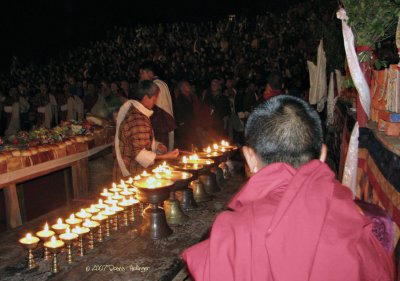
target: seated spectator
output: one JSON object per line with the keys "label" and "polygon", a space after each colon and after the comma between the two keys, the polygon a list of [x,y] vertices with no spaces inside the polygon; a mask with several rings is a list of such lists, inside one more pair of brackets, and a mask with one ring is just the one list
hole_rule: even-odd
{"label": "seated spectator", "polygon": [[219,215],[214,223],[208,239],[184,251],[183,255],[192,276],[197,280],[327,280],[332,281],[353,280],[393,280],[394,276],[393,262],[371,231],[373,225],[358,209],[352,199],[351,191],[336,180],[334,174],[324,162],[327,154],[326,147],[323,143],[323,135],[321,123],[317,113],[303,100],[287,95],[272,98],[260,106],[249,116],[245,130],[246,145],[242,150],[253,176],[229,204],[230,210]]}
{"label": "seated spectator", "polygon": [[263,93],[264,100],[267,100],[275,96],[279,95],[284,94],[283,89],[283,83],[281,74],[277,72],[274,72],[268,75],[266,87],[264,94]]}

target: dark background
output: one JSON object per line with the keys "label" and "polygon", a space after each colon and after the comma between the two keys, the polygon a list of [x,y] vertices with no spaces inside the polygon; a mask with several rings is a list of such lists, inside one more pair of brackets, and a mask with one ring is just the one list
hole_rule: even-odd
{"label": "dark background", "polygon": [[110,0],[87,1],[81,0],[15,0],[2,2],[0,10],[0,34],[2,38],[0,45],[0,71],[8,70],[11,58],[14,54],[23,61],[30,60],[39,63],[64,49],[69,49],[76,45],[83,44],[88,41],[101,39],[106,37],[106,30],[110,30],[114,26],[132,26],[138,23],[153,23],[183,21],[201,21],[220,18],[229,14],[246,15],[252,15],[259,14],[266,10],[277,11],[285,9],[289,4],[299,2],[295,0],[281,0],[277,1],[267,0],[230,0],[219,0],[176,1],[132,0],[128,1]]}

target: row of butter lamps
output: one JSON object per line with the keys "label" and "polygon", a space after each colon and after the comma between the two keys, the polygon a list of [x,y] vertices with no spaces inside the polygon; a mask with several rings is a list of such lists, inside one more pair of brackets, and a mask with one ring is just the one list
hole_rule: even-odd
{"label": "row of butter lamps", "polygon": [[[56,224],[52,224],[51,230],[46,222],[43,230],[36,232],[36,236],[29,233],[18,241],[28,252],[28,270],[35,267],[33,252],[42,240],[43,246],[43,257],[46,261],[50,259],[50,252],[52,256],[51,272],[55,273],[59,272],[59,266],[57,256],[64,246],[67,250],[67,261],[70,265],[73,261],[72,248],[74,242],[78,240],[78,255],[81,256],[85,255],[84,237],[88,235],[88,248],[93,250],[95,245],[94,236],[97,231],[97,242],[104,242],[104,235],[108,238],[111,234],[111,226],[115,232],[119,229],[119,215],[123,212],[123,225],[127,226],[135,220],[134,207],[140,202],[133,197],[137,191],[136,187],[132,186],[134,181],[131,177],[125,183],[122,179],[118,187],[114,182],[111,189],[104,189],[100,195],[106,200],[99,199],[98,204],[92,204],[89,208],[83,209],[67,218],[64,223],[60,217]],[[225,147],[229,147],[228,143],[222,143],[222,153],[225,152]],[[214,144],[214,150],[221,150]],[[142,176],[146,177],[150,176],[144,172]],[[141,179],[141,176],[136,176],[135,180]],[[210,146],[205,152],[210,153]],[[103,232],[103,224],[105,227],[105,235]]]}

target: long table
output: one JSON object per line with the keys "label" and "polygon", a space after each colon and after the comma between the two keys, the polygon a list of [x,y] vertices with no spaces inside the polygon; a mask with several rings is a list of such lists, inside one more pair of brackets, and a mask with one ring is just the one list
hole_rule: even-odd
{"label": "long table", "polygon": [[39,164],[3,174],[0,175],[0,189],[4,189],[7,226],[10,228],[15,228],[23,223],[21,213],[21,205],[18,198],[17,188],[16,185],[41,176],[70,167],[71,168],[72,178],[73,198],[81,198],[87,195],[88,191],[88,158],[110,147],[113,143],[109,143],[104,145],[92,148],[86,151],[70,155],[60,158],[44,162]]}
{"label": "long table", "polygon": [[206,237],[217,214],[226,208],[227,203],[243,184],[246,179],[243,175],[236,175],[228,180],[224,188],[214,196],[213,200],[199,204],[199,208],[186,213],[190,218],[184,225],[173,227],[173,234],[164,239],[152,241],[138,236],[135,229],[141,222],[141,216],[137,215],[135,223],[124,229],[112,233],[110,239],[102,243],[97,243],[95,249],[88,252],[86,256],[78,257],[75,248],[74,253],[75,261],[69,266],[65,260],[65,252],[59,255],[61,271],[54,275],[50,273],[50,262],[39,258],[42,254],[42,249],[37,249],[34,253],[38,267],[31,271],[26,270],[26,262],[24,258],[27,253],[19,246],[17,240],[29,231],[33,232],[39,230],[38,226],[42,226],[45,220],[54,221],[59,216],[65,216],[70,214],[72,209],[76,211],[79,207],[65,208],[54,213],[49,217],[37,219],[16,230],[11,230],[0,236],[0,275],[3,280],[73,280],[100,280],[171,280],[184,266],[180,256],[181,252],[186,248],[198,242]]}

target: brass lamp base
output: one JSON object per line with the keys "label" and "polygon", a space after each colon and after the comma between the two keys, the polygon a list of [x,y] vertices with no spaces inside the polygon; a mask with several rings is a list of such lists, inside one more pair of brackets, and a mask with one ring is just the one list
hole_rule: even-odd
{"label": "brass lamp base", "polygon": [[185,189],[177,191],[176,194],[177,198],[180,202],[180,203],[182,210],[187,211],[193,210],[197,208],[198,208],[198,206],[193,196],[193,191],[189,188],[185,188]]}
{"label": "brass lamp base", "polygon": [[159,239],[164,238],[172,234],[172,231],[168,225],[166,219],[165,213],[163,209],[154,204],[150,204],[150,206],[146,208],[143,212],[143,220],[141,225],[139,229],[140,236],[147,238],[156,240]]}
{"label": "brass lamp base", "polygon": [[215,167],[211,169],[211,171],[216,177],[216,181],[218,186],[223,189],[225,187],[226,183],[226,181],[223,175],[223,170],[219,167]]}
{"label": "brass lamp base", "polygon": [[174,199],[169,199],[165,201],[164,202],[164,208],[166,216],[166,219],[169,225],[181,225],[186,221],[188,220],[188,216],[184,214],[180,207],[180,204],[178,200]]}
{"label": "brass lamp base", "polygon": [[194,201],[195,199],[196,203],[206,202],[212,200],[212,197],[206,192],[203,184],[198,180],[195,180],[191,182],[190,187],[192,189],[193,193]]}
{"label": "brass lamp base", "polygon": [[214,173],[207,173],[199,176],[199,179],[203,184],[207,193],[210,194],[215,193],[221,191],[217,183],[216,176]]}

